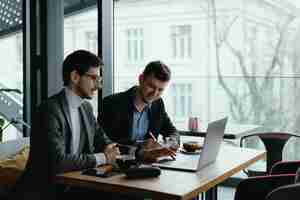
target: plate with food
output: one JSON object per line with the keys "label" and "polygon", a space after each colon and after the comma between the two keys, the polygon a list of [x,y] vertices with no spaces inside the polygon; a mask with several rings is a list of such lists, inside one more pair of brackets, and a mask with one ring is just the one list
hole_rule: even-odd
{"label": "plate with food", "polygon": [[201,149],[194,151],[190,152],[192,151],[186,151],[185,149],[181,148],[180,147],[179,151],[184,154],[191,154],[191,155],[195,154],[199,154],[201,151]]}
{"label": "plate with food", "polygon": [[184,142],[183,144],[183,148],[182,148],[179,150],[183,153],[190,154],[199,154],[201,151],[202,147],[200,143],[196,141],[187,141],[189,142]]}

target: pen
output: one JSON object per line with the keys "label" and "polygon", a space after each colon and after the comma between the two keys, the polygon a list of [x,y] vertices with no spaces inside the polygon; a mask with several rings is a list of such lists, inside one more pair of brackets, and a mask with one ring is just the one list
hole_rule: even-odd
{"label": "pen", "polygon": [[[152,133],[153,132],[149,132],[149,134],[154,141],[155,142],[161,146],[162,145],[158,143],[156,138],[155,137]],[[175,160],[176,160],[175,156],[174,155],[170,155],[174,161]],[[167,148],[169,151],[170,152],[172,151]]]}
{"label": "pen", "polygon": [[157,140],[153,134],[151,133],[153,132],[149,132],[149,134],[154,141],[155,142],[157,142]]}

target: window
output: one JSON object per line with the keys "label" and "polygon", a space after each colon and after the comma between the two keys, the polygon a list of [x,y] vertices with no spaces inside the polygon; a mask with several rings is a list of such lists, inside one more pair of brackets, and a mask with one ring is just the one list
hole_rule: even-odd
{"label": "window", "polygon": [[129,62],[135,62],[143,60],[144,56],[144,42],[143,29],[141,28],[131,28],[126,30],[127,46],[127,58]]}
{"label": "window", "polygon": [[[22,42],[22,37],[23,35],[20,31],[19,33],[15,33],[8,36],[0,39],[0,57],[3,67],[0,67],[0,88],[6,88],[17,89],[23,92],[23,62],[22,57],[23,53]],[[7,125],[12,118],[22,118],[23,102],[23,95],[18,93],[12,92],[0,92],[0,107],[1,111],[0,118],[7,119],[6,123]],[[0,142],[15,139],[19,137],[22,137],[22,133],[12,125],[10,125],[4,130],[2,138],[0,138]],[[12,106],[11,110],[7,109],[9,105]]]}
{"label": "window", "polygon": [[188,117],[191,116],[192,100],[192,85],[190,84],[185,84],[177,83],[172,85],[172,94],[173,104],[174,108],[173,109],[175,120],[176,120],[176,118]]}
{"label": "window", "polygon": [[[97,32],[95,29],[97,26],[97,8],[91,8],[89,9],[83,11],[85,12],[80,12],[71,16],[65,17],[64,24],[64,52],[65,56],[74,51],[80,49],[85,49],[97,54],[98,44],[97,39],[98,37]],[[92,104],[95,117],[98,113],[98,96],[96,96],[89,102]]]}
{"label": "window", "polygon": [[97,54],[98,51],[97,50],[98,42],[96,30],[95,32],[86,32],[86,38],[87,48],[88,50]]}
{"label": "window", "polygon": [[[283,1],[277,2],[260,0],[254,1],[233,0],[223,1],[215,1],[215,8],[208,6],[201,1],[167,1],[154,0],[146,2],[142,1],[114,1],[114,40],[114,83],[118,84],[119,80],[129,81],[136,80],[138,75],[147,63],[154,60],[161,60],[169,66],[172,72],[172,84],[164,93],[163,97],[167,110],[175,125],[179,127],[179,122],[175,119],[186,118],[192,112],[192,116],[199,117],[205,123],[219,118],[225,115],[229,116],[229,123],[261,125],[261,131],[286,131],[299,133],[300,129],[300,83],[299,79],[300,69],[300,51],[296,44],[300,43],[299,30],[299,17],[297,13],[297,1]],[[124,59],[135,61],[143,57],[143,61],[138,69],[127,67]],[[289,152],[297,156],[300,148],[295,145]],[[134,28],[143,24],[143,30]],[[124,40],[124,32],[119,30],[126,30],[125,34],[128,40]],[[114,93],[123,88],[117,87]]]}
{"label": "window", "polygon": [[131,81],[125,81],[124,83],[123,81],[120,87],[120,90],[118,91],[125,91],[136,85],[136,83]]}
{"label": "window", "polygon": [[175,26],[171,26],[171,33],[172,53],[172,57],[176,59],[187,59],[192,57],[192,48],[191,25],[179,25]]}
{"label": "window", "polygon": [[10,92],[0,91],[0,118],[5,120],[4,128],[6,127],[2,134],[0,134],[0,142],[10,140],[16,139],[23,136],[22,128],[18,123],[14,124],[10,124],[12,117],[21,121],[23,120],[23,94],[21,94],[23,90],[23,46],[22,48],[23,36],[22,28],[23,22],[22,15],[23,9],[21,0],[15,1],[0,1],[0,58],[1,62],[0,73],[0,89],[17,89]]}

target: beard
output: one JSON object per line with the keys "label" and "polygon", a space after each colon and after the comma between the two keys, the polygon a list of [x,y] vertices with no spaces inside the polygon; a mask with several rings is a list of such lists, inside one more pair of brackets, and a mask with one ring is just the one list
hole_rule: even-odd
{"label": "beard", "polygon": [[92,98],[92,97],[87,95],[82,97],[84,99],[86,99],[91,100]]}
{"label": "beard", "polygon": [[143,93],[141,88],[139,88],[138,92],[140,97],[143,102],[143,103],[147,104],[151,103],[151,100],[148,100]]}
{"label": "beard", "polygon": [[79,95],[81,98],[91,100],[93,96],[94,95],[90,95],[87,90],[87,89],[84,88],[79,86],[78,88],[77,86],[77,90],[79,94]]}
{"label": "beard", "polygon": [[142,98],[141,98],[143,102],[147,104],[151,103],[151,100],[147,100],[146,98],[142,96]]}

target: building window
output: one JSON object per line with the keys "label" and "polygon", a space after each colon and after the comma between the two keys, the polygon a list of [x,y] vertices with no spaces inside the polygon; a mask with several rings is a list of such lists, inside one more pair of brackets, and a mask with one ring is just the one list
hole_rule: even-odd
{"label": "building window", "polygon": [[97,33],[95,32],[86,32],[86,39],[87,49],[92,52],[96,54],[97,54]]}
{"label": "building window", "polygon": [[125,81],[127,82],[122,82],[121,86],[120,84],[120,88],[121,90],[119,91],[127,91],[128,90],[132,87],[136,85],[137,85],[137,83],[130,81]]}
{"label": "building window", "polygon": [[127,46],[127,57],[129,62],[135,62],[143,60],[144,56],[144,40],[143,29],[141,28],[132,28],[126,30]]}
{"label": "building window", "polygon": [[175,26],[171,26],[171,35],[172,53],[172,57],[176,59],[186,59],[191,58],[192,52],[192,48],[191,43],[192,45],[191,29],[191,25],[179,25]]}
{"label": "building window", "polygon": [[173,109],[175,118],[176,117],[187,117],[191,115],[192,101],[192,84],[187,84],[175,83],[177,84],[173,84],[172,88],[173,92],[172,91],[173,97],[173,103],[174,109]]}

